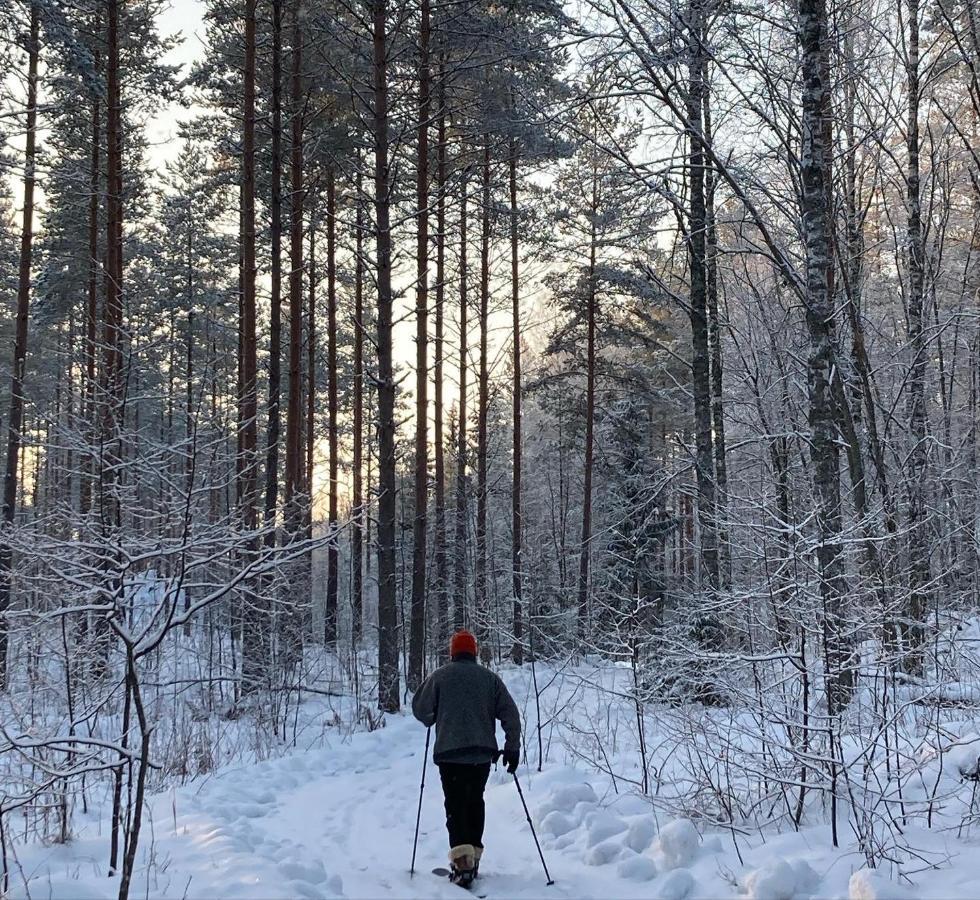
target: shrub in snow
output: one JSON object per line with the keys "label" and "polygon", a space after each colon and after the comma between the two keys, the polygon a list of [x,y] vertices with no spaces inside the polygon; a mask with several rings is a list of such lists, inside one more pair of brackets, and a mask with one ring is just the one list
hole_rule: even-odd
{"label": "shrub in snow", "polygon": [[694,887],[694,879],[690,872],[685,869],[678,869],[665,875],[658,887],[655,897],[659,900],[685,900],[691,893]]}
{"label": "shrub in snow", "polygon": [[635,855],[625,859],[617,866],[617,874],[622,878],[633,881],[642,882],[649,881],[656,877],[659,869],[650,857],[642,855]]}
{"label": "shrub in snow", "polygon": [[848,900],[910,900],[914,895],[908,890],[875,871],[866,868],[854,872],[849,879],[848,892]]}
{"label": "shrub in snow", "polygon": [[666,825],[660,832],[654,846],[654,857],[663,869],[668,870],[684,868],[690,865],[698,854],[700,840],[697,830],[689,819],[678,819]]}
{"label": "shrub in snow", "polygon": [[649,848],[656,836],[657,831],[652,817],[644,817],[635,820],[630,824],[626,838],[626,845],[638,853],[642,853]]}
{"label": "shrub in snow", "polygon": [[587,830],[587,846],[593,847],[611,837],[627,830],[627,822],[605,810],[599,810],[589,814],[585,819],[585,823]]}
{"label": "shrub in snow", "polygon": [[606,865],[612,862],[619,856],[623,849],[622,843],[614,838],[590,847],[587,851],[585,857],[586,864],[594,866]]}

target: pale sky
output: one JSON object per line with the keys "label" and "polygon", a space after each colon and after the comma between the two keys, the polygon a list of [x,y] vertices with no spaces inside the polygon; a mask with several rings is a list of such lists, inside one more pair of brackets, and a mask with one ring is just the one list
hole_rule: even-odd
{"label": "pale sky", "polygon": [[[167,56],[166,62],[184,67],[185,73],[191,62],[200,56],[203,50],[203,21],[206,5],[202,0],[171,0],[169,7],[158,16],[158,27],[162,36],[181,35],[183,42]],[[147,136],[151,143],[151,152],[157,163],[161,165],[175,156],[178,150],[177,126],[181,118],[190,118],[193,110],[184,110],[175,105],[162,107],[158,114],[148,123]]]}

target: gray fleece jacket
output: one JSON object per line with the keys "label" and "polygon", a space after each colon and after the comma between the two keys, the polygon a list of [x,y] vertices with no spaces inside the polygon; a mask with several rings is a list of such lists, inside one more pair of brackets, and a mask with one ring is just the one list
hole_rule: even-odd
{"label": "gray fleece jacket", "polygon": [[501,722],[505,735],[505,750],[519,752],[521,727],[518,709],[502,680],[494,673],[471,658],[463,657],[444,665],[429,676],[414,696],[412,705],[413,715],[424,725],[437,727],[433,756],[434,762],[484,763],[492,760],[497,753],[496,720]]}

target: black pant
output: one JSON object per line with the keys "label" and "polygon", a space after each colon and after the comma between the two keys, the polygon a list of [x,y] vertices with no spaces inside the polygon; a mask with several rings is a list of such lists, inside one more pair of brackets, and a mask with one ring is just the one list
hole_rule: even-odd
{"label": "black pant", "polygon": [[439,767],[445,800],[446,822],[451,848],[467,843],[481,848],[485,821],[484,792],[490,770],[490,762],[483,764],[440,763]]}

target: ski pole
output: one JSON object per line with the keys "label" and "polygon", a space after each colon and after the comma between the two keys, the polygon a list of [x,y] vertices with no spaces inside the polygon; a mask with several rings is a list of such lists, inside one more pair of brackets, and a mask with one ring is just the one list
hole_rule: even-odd
{"label": "ski pole", "polygon": [[415,831],[412,859],[410,871],[410,877],[414,877],[415,865],[420,824],[423,796],[425,781],[425,775],[431,731],[431,727],[427,729],[421,781],[419,801]]}
{"label": "ski pole", "polygon": [[534,828],[517,774],[513,773],[514,782],[517,788],[533,838],[547,878],[547,886],[553,885],[554,881],[551,877],[549,872],[537,837]]}

